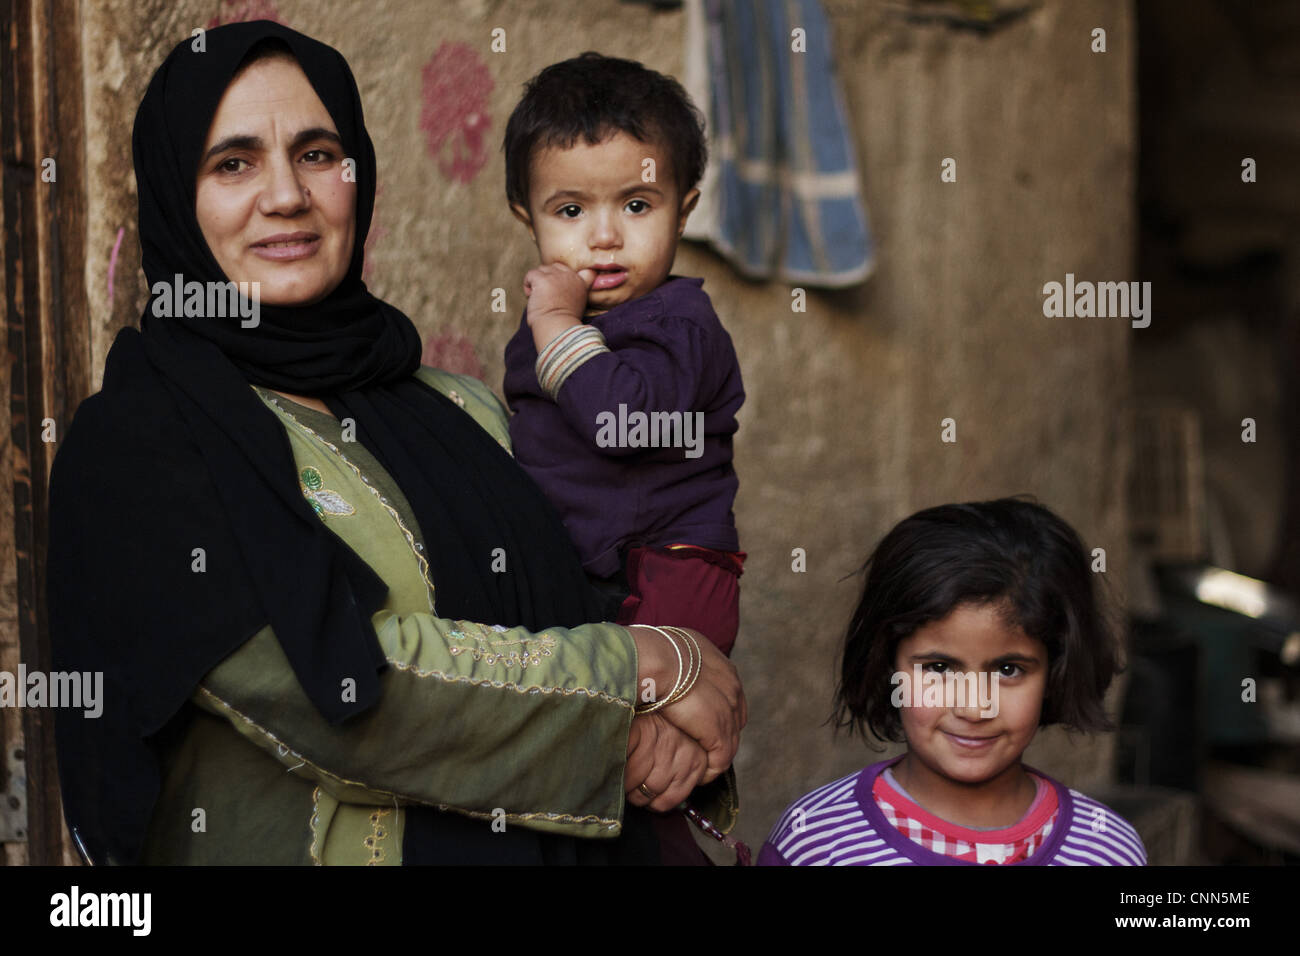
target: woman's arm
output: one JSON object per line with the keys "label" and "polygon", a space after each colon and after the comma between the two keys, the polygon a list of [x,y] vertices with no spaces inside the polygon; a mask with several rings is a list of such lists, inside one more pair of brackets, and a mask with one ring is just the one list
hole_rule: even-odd
{"label": "woman's arm", "polygon": [[[310,778],[340,801],[363,803],[416,802],[483,817],[501,816],[520,825],[584,836],[612,835],[622,817],[626,753],[638,678],[670,687],[678,669],[669,643],[638,626],[636,634],[613,624],[592,624],[570,629],[553,628],[534,634],[520,628],[502,630],[418,613],[402,616],[380,610],[372,620],[390,666],[381,677],[381,701],[367,713],[336,728],[321,717],[301,689],[269,626],[208,673],[193,699],[199,706],[228,720],[236,730],[298,774]],[[735,669],[718,654],[722,669],[711,656],[690,697],[662,711],[667,720],[684,722],[709,752],[709,764],[730,765],[742,720],[726,702]]]}
{"label": "woman's arm", "polygon": [[489,816],[499,809],[510,820],[587,837],[612,832],[621,818],[623,772],[637,668],[635,645],[623,627],[601,624],[531,633],[519,628],[504,631],[418,614],[401,616],[382,610],[372,618],[389,666],[381,676],[381,701],[368,712],[337,727],[322,718],[301,689],[269,626],[207,674],[194,699],[199,705],[228,719],[239,732],[301,774],[312,778],[339,800],[364,803],[415,802]]}

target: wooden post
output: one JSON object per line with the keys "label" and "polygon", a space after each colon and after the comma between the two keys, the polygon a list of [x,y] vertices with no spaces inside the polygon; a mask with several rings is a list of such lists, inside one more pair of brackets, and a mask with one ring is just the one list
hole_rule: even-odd
{"label": "wooden post", "polygon": [[[17,657],[31,670],[50,671],[45,566],[48,525],[48,477],[59,439],[65,434],[74,408],[89,392],[89,334],[84,272],[85,202],[84,137],[79,6],[74,0],[0,0],[0,74],[4,79],[0,102],[4,116],[2,152],[3,252],[10,474],[2,477],[13,487],[13,523],[0,533],[12,537],[15,559]],[[27,785],[27,863],[49,866],[75,860],[62,820],[51,710],[32,708],[14,713],[22,713],[21,746]],[[12,727],[0,725],[0,734],[8,743],[16,737]]]}

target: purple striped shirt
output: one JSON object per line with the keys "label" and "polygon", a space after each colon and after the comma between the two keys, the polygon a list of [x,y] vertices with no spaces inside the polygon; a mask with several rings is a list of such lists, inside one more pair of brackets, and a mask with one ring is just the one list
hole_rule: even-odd
{"label": "purple striped shirt", "polygon": [[[786,810],[760,851],[757,865],[980,865],[935,853],[908,838],[887,821],[871,794],[876,776],[902,759],[901,755],[890,760],[879,762],[809,793]],[[1058,819],[1044,845],[1016,866],[1146,866],[1146,851],[1134,827],[1109,808],[1034,769],[1057,790]]]}

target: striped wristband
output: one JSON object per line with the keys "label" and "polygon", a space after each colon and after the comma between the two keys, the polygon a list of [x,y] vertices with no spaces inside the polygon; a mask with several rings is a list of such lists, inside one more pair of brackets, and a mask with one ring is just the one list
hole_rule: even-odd
{"label": "striped wristband", "polygon": [[578,325],[565,330],[553,339],[539,354],[535,364],[535,369],[539,384],[543,390],[553,401],[557,401],[558,391],[570,375],[585,362],[599,354],[610,351],[600,330],[590,325]]}

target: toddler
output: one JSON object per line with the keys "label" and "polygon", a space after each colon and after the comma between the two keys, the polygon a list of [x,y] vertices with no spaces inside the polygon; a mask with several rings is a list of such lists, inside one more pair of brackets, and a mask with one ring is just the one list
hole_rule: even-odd
{"label": "toddler", "polygon": [[505,397],[514,413],[510,426],[514,455],[558,509],[588,572],[602,586],[625,597],[618,623],[669,624],[699,630],[728,654],[738,631],[738,579],[743,567],[732,509],[738,481],[732,465],[732,440],[744,395],[736,353],[698,279],[670,275],[678,241],[697,198],[706,152],[701,120],[678,83],[631,61],[588,53],[548,67],[532,80],[508,121],[505,138],[507,194],[513,212],[536,242],[542,265],[526,275],[527,313],[506,349]]}
{"label": "toddler", "polygon": [[[670,275],[678,242],[697,199],[707,152],[701,120],[678,83],[631,61],[590,53],[547,67],[531,81],[507,124],[505,139],[507,195],[512,210],[536,243],[541,263],[524,277],[528,303],[520,328],[506,347],[504,393],[513,413],[510,429],[514,454],[558,510],[595,585],[622,601],[617,623],[679,626],[698,630],[729,655],[738,630],[738,582],[743,564],[732,509],[738,485],[732,462],[732,441],[744,395],[736,353],[698,279]],[[710,835],[727,843],[738,805],[730,770],[691,798],[690,814]],[[664,864],[707,864],[680,814],[655,817]]]}
{"label": "toddler", "polygon": [[1021,763],[1023,754],[1039,727],[1059,723],[1086,731],[1109,730],[1102,697],[1117,669],[1115,645],[1097,604],[1087,558],[1077,534],[1050,510],[1024,500],[1005,500],[930,508],[902,521],[880,543],[871,557],[863,595],[849,626],[835,701],[835,723],[884,740],[905,739],[908,751],[819,788],[794,802],[777,824],[760,852],[759,865],[1146,865],[1145,848],[1132,826],[1104,805]]}

